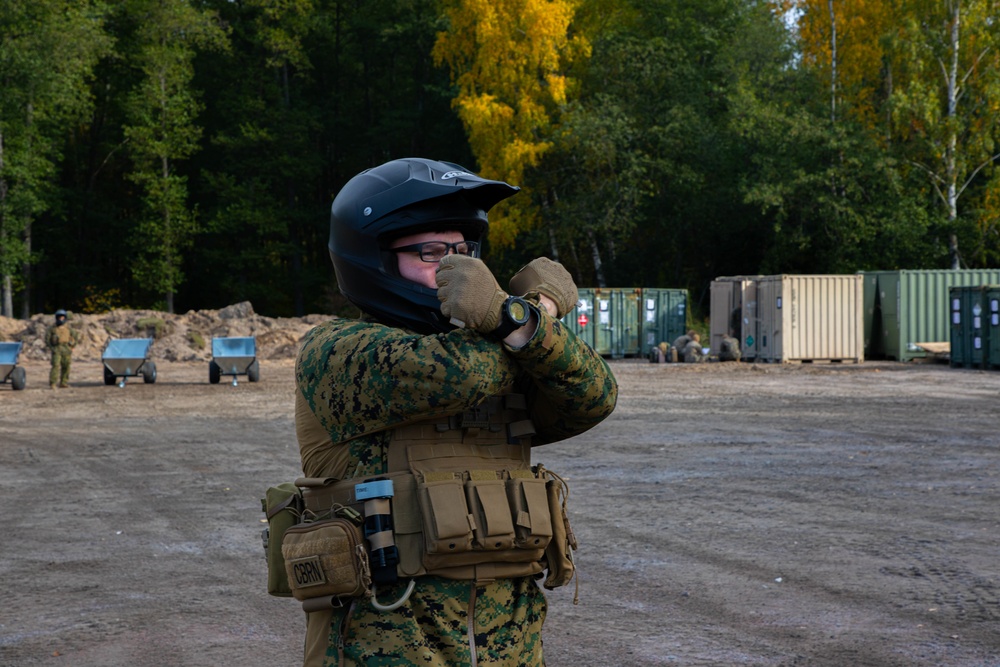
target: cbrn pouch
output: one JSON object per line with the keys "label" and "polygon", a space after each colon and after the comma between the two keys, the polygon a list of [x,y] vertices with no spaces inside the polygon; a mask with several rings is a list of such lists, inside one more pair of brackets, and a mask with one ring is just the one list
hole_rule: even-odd
{"label": "cbrn pouch", "polygon": [[353,521],[338,517],[330,519],[298,524],[285,531],[281,547],[286,573],[292,596],[300,601],[321,597],[348,598],[365,594],[371,585],[371,580],[368,556],[360,526]]}

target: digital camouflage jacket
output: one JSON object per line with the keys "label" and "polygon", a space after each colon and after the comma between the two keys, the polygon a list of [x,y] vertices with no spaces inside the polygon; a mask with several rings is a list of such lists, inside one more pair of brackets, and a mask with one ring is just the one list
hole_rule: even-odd
{"label": "digital camouflage jacket", "polygon": [[[513,390],[525,394],[536,433],[533,446],[563,440],[592,428],[611,413],[617,401],[617,383],[604,360],[556,319],[542,311],[535,336],[521,349],[514,349],[469,330],[457,330],[437,335],[420,335],[368,321],[333,320],[315,328],[306,336],[296,364],[297,387],[300,394],[296,418],[304,476],[348,478],[385,473],[390,429],[430,417],[458,414],[480,404],[488,397]],[[513,667],[542,664],[541,630],[546,610],[545,597],[531,577],[503,579],[484,585],[429,576],[418,577],[416,587],[408,602],[393,612],[378,612],[363,598],[348,608],[308,614],[305,665],[425,665],[435,667],[478,665]],[[379,592],[380,600],[398,599],[406,582]]]}

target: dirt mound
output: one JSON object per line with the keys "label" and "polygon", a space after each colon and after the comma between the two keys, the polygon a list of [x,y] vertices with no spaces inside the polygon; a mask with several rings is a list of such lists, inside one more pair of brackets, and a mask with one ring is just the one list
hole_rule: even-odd
{"label": "dirt mound", "polygon": [[[81,333],[81,341],[74,351],[74,360],[101,360],[102,351],[109,340],[129,338],[154,338],[149,357],[171,361],[208,361],[211,357],[211,338],[255,336],[258,356],[262,359],[295,358],[302,338],[311,328],[334,317],[327,315],[309,315],[299,318],[271,318],[256,314],[250,302],[243,302],[218,310],[189,311],[181,315],[149,310],[117,310],[93,315],[70,313],[67,325]],[[0,341],[19,341],[23,343],[20,359],[42,360],[50,358],[45,342],[45,332],[54,322],[53,314],[36,314],[29,321],[0,317]]]}

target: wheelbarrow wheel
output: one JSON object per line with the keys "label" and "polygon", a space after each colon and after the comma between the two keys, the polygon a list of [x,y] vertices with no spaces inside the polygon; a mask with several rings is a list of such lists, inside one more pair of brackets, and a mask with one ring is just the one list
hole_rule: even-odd
{"label": "wheelbarrow wheel", "polygon": [[23,390],[26,385],[26,372],[24,368],[20,367],[15,367],[11,373],[11,381],[13,390]]}
{"label": "wheelbarrow wheel", "polygon": [[221,368],[214,360],[209,362],[209,382],[212,384],[219,384],[221,377]]}
{"label": "wheelbarrow wheel", "polygon": [[104,372],[104,384],[108,386],[114,385],[116,382],[116,375],[105,366],[103,370]]}
{"label": "wheelbarrow wheel", "polygon": [[259,362],[255,359],[249,366],[247,370],[248,380],[251,382],[258,382],[260,378],[260,371]]}
{"label": "wheelbarrow wheel", "polygon": [[143,364],[142,373],[144,383],[149,384],[155,383],[157,378],[157,373],[155,363],[150,361]]}

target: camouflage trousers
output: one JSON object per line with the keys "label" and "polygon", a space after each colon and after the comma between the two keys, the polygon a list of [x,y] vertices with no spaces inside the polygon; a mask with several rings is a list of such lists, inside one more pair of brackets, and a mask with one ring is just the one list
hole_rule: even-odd
{"label": "camouflage trousers", "polygon": [[[364,666],[369,667],[458,667],[476,664],[480,667],[544,667],[541,632],[547,606],[544,594],[532,578],[505,579],[482,585],[433,577],[420,577],[409,600],[393,612],[379,612],[372,607],[368,598],[359,598],[349,607],[308,614],[304,667]],[[379,600],[384,606],[399,598],[406,586],[379,588]],[[470,632],[474,638],[476,662],[471,659]]]}
{"label": "camouflage trousers", "polygon": [[66,345],[59,345],[52,349],[51,366],[49,381],[50,385],[68,385],[70,371],[72,351],[70,347]]}

